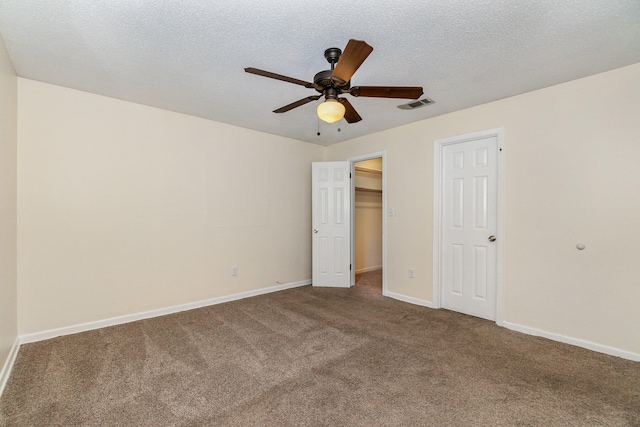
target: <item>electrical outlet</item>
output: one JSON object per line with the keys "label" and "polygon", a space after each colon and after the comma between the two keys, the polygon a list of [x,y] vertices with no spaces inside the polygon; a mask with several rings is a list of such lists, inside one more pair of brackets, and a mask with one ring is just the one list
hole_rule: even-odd
{"label": "electrical outlet", "polygon": [[415,278],[415,269],[413,268],[409,268],[408,271],[408,277],[411,278]]}
{"label": "electrical outlet", "polygon": [[234,276],[238,276],[238,268],[237,266],[233,266],[231,270],[231,275]]}

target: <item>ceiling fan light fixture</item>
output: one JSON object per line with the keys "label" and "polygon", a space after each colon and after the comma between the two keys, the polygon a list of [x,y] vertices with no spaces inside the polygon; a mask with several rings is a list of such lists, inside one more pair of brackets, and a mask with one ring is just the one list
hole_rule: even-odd
{"label": "ceiling fan light fixture", "polygon": [[345,113],[345,108],[342,103],[339,102],[335,99],[330,98],[318,105],[317,110],[317,114],[320,119],[328,123],[332,123],[336,122],[340,120],[344,117]]}

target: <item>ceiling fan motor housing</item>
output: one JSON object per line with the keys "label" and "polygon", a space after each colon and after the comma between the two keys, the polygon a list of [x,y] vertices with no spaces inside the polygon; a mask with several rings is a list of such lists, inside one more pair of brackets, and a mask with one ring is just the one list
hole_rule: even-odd
{"label": "ceiling fan motor housing", "polygon": [[318,73],[314,76],[314,82],[316,86],[316,90],[321,93],[323,93],[325,89],[333,87],[334,88],[349,89],[350,82],[345,82],[342,80],[332,76],[332,70],[325,70]]}

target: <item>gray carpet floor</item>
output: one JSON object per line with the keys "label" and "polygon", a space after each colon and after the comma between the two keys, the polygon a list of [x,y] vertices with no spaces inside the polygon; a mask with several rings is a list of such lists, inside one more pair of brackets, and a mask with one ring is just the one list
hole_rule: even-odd
{"label": "gray carpet floor", "polygon": [[358,276],[358,285],[350,289],[298,288],[233,302],[39,342],[22,346],[0,402],[0,425],[5,426],[640,426],[640,364],[497,327],[495,323],[445,310],[431,310],[381,296],[379,271]]}

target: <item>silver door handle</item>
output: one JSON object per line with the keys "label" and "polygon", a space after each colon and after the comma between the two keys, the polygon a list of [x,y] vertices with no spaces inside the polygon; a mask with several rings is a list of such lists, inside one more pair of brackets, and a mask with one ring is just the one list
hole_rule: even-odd
{"label": "silver door handle", "polygon": [[314,229],[313,231],[314,233],[318,233],[318,229]]}
{"label": "silver door handle", "polygon": [[494,242],[496,240],[496,236],[492,235],[488,237],[488,241],[490,242]]}

